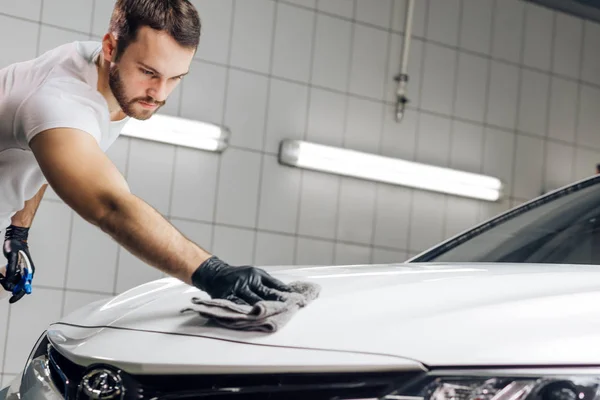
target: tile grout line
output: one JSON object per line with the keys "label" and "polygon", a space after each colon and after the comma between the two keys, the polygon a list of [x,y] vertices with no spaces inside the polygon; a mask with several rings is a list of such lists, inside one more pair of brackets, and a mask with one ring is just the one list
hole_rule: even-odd
{"label": "tile grout line", "polygon": [[[259,226],[263,184],[263,176],[265,173],[265,159],[266,155],[263,152],[260,157],[258,182],[257,183],[257,201],[254,222],[254,231],[251,260],[253,264],[256,264],[256,259],[258,243]],[[269,74],[270,76],[273,70],[275,46],[275,38],[278,21],[279,3],[275,1],[273,8],[272,25],[269,61]],[[264,149],[266,145],[267,129],[271,99],[272,79],[268,79],[266,91],[265,109],[263,117],[262,148]]]}
{"label": "tile grout line", "polygon": [[[373,216],[371,226],[370,249],[369,259],[370,263],[373,263],[375,258],[375,245],[379,214],[379,196],[382,185],[376,182],[375,183],[374,193]],[[386,83],[392,74],[390,70],[393,35],[391,32],[387,32],[387,37],[385,71],[383,81],[383,97],[385,100],[387,93],[387,88]],[[382,109],[380,134],[377,153],[382,154],[383,141],[386,123],[386,117],[388,110],[388,105],[383,103]],[[389,21],[388,19],[389,28],[391,29],[393,25],[394,10],[395,2],[390,0]]]}
{"label": "tile grout line", "polygon": [[[228,96],[228,91],[231,68],[232,48],[234,32],[235,19],[237,0],[232,0],[232,6],[230,20],[229,41],[228,45],[227,60],[224,88],[224,93],[221,120],[221,124],[224,125],[225,119]],[[214,248],[217,226],[216,222],[217,218],[219,185],[223,160],[223,156],[218,157],[215,181],[215,192],[213,195],[214,202],[213,209],[212,222],[211,220],[212,228],[210,243],[210,249],[205,249],[212,254],[214,254]]]}
{"label": "tile grout line", "polygon": [[[547,178],[548,175],[546,170],[547,166],[548,148],[548,140],[550,128],[550,121],[553,87],[553,78],[548,76],[548,91],[546,109],[545,127],[544,128],[545,134],[542,152],[543,152],[542,157],[542,188],[541,192],[546,194],[548,185]],[[552,68],[552,61],[554,58],[554,50],[556,38],[556,26],[557,14],[553,12],[552,15],[551,30],[552,30],[551,34],[550,55],[549,54],[550,62],[550,68]]]}
{"label": "tile grout line", "polygon": [[[295,229],[294,228],[295,236],[292,258],[293,262],[297,265],[298,261],[299,243],[300,239],[299,237],[300,223],[302,194],[304,186],[304,170],[300,169],[299,174],[298,194],[297,199]],[[311,38],[311,48],[308,75],[308,82],[312,82],[313,76],[316,42],[316,36],[318,21],[318,12],[313,9],[313,22]],[[306,114],[304,124],[303,140],[307,140],[310,120],[310,112],[313,92],[313,88],[307,87],[307,95]],[[316,0],[315,5],[316,7],[320,0]]]}
{"label": "tile grout line", "polygon": [[[413,218],[415,203],[416,190],[409,187],[409,192],[407,224],[407,236],[405,246],[409,250],[411,247],[411,234],[413,227]],[[413,146],[413,157],[414,161],[417,161],[418,141],[421,129],[421,111],[419,111],[415,123],[415,140]],[[424,0],[425,6],[424,32],[427,33],[429,22],[429,15],[430,5],[429,0]],[[424,43],[419,66],[419,71],[424,71],[424,65],[425,67],[427,49],[426,48],[426,43]],[[421,108],[422,104],[423,89],[425,80],[423,75],[420,78],[418,93],[419,91],[419,102],[418,107]]]}

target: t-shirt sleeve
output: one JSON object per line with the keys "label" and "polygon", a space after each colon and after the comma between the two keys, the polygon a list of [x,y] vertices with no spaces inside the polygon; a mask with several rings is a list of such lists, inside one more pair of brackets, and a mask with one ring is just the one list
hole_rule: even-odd
{"label": "t-shirt sleeve", "polygon": [[14,126],[16,139],[27,148],[31,139],[39,133],[52,128],[74,128],[86,132],[94,137],[99,144],[102,136],[101,125],[105,122],[99,99],[100,94],[82,82],[73,80],[62,80],[51,82],[47,82],[30,95],[21,103],[16,112]]}

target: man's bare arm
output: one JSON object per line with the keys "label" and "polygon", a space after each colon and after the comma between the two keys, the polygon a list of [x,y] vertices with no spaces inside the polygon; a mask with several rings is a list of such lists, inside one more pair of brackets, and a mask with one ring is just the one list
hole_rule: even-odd
{"label": "man's bare arm", "polygon": [[40,203],[43,197],[48,185],[44,184],[36,194],[36,195],[29,200],[25,202],[24,208],[16,213],[11,220],[11,224],[15,226],[29,228],[31,225],[38,209]]}
{"label": "man's bare arm", "polygon": [[100,228],[133,254],[150,265],[189,284],[193,273],[211,255],[184,236],[158,212],[148,204],[131,193],[122,175],[100,148],[94,138],[85,132],[68,128],[57,128],[40,133],[31,140],[30,146],[48,182],[60,198],[84,219]]}

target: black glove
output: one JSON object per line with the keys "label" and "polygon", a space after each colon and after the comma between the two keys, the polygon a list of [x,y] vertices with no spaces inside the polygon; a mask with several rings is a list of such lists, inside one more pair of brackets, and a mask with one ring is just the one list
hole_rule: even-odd
{"label": "black glove", "polygon": [[286,299],[275,291],[284,292],[292,292],[288,286],[271,276],[265,270],[250,266],[231,266],[214,256],[202,263],[192,276],[192,282],[194,286],[207,293],[213,298],[218,298],[230,300],[238,304],[246,304],[253,305],[259,301],[266,300],[284,301]]}
{"label": "black glove", "polygon": [[[34,265],[31,259],[27,242],[28,236],[29,228],[19,227],[12,225],[6,229],[5,240],[3,246],[3,252],[8,261],[5,277],[0,272],[0,283],[4,289],[13,293],[9,301],[12,304],[19,300],[26,294],[31,292],[30,281],[23,282],[25,272],[23,266],[31,269],[26,272],[30,273],[31,280],[35,271]],[[27,259],[22,260],[23,264],[19,262],[19,254]]]}

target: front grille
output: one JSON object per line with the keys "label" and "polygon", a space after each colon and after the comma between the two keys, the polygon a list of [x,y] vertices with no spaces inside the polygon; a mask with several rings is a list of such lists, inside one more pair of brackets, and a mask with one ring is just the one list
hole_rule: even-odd
{"label": "front grille", "polygon": [[133,375],[106,365],[97,365],[92,368],[87,368],[74,363],[52,348],[49,352],[49,364],[53,381],[66,399],[80,400],[86,397],[78,397],[78,388],[82,378],[90,369],[101,368],[111,369],[121,377],[124,387],[124,400],[235,400],[308,400],[378,399],[384,396],[420,374],[419,372],[335,373],[242,374],[154,375]]}

